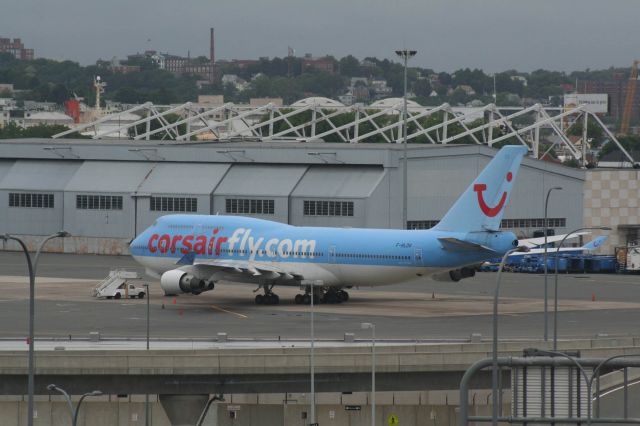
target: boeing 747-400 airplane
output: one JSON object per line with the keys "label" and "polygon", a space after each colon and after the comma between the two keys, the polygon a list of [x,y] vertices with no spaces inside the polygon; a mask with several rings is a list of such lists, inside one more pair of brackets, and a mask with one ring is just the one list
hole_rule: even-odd
{"label": "boeing 747-400 airplane", "polygon": [[305,290],[295,298],[296,303],[309,303],[311,289],[319,302],[334,303],[348,300],[349,296],[345,289],[354,286],[378,286],[399,283],[421,277],[444,281],[455,281],[475,275],[473,266],[500,256],[519,243],[514,233],[499,231],[500,223],[522,159],[528,148],[521,146],[507,146],[502,148],[435,227],[428,230],[408,230],[302,227],[248,217],[216,215],[168,215],[160,218],[133,241],[130,247],[131,254],[152,275],[160,277],[161,286],[167,296],[182,293],[198,294],[213,289],[216,281],[250,282],[262,287],[264,293],[254,297],[257,304],[277,304],[280,298],[272,291],[275,285],[297,286]]}

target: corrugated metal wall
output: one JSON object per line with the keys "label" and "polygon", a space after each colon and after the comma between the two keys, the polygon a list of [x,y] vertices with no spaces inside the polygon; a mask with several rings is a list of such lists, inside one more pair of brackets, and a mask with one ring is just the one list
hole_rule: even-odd
{"label": "corrugated metal wall", "polygon": [[[220,183],[230,168],[231,164],[173,163],[156,163],[150,172],[138,186],[134,194],[134,206],[136,213],[135,234],[139,233],[153,223],[158,217],[172,213],[191,214],[215,214],[212,204],[211,194]],[[151,197],[186,198],[194,198],[198,201],[196,211],[183,211],[151,210]]]}
{"label": "corrugated metal wall", "polygon": [[[64,189],[67,183],[76,172],[80,164],[72,161],[60,161],[50,162],[18,160],[6,172],[0,183],[0,209],[3,213],[1,222],[5,223],[5,232],[21,235],[48,235],[56,232],[63,228],[64,218]],[[28,197],[28,204],[9,207],[9,197],[12,193]],[[53,194],[53,206],[48,199],[45,204],[49,207],[36,207],[35,196],[44,197],[49,197]],[[38,203],[42,206],[42,197]]]}
{"label": "corrugated metal wall", "polygon": [[273,214],[237,213],[238,215],[251,216],[284,223],[289,223],[289,198],[291,193],[307,171],[308,165],[272,165],[257,164],[253,165],[233,165],[214,193],[213,204],[215,213],[228,214],[226,210],[226,199],[257,200],[273,200],[274,204]]}
{"label": "corrugated metal wall", "polygon": [[[274,213],[237,213],[295,225],[400,228],[402,209],[402,150],[381,150],[379,146],[334,148],[345,160],[337,164],[300,164],[300,151],[307,145],[279,149],[279,162],[273,162],[272,151],[263,149],[246,154],[247,161],[206,162],[205,148],[181,147],[168,157],[144,161],[124,161],[114,152],[101,158],[112,156],[113,161],[51,158],[37,152],[28,159],[0,160],[0,231],[22,235],[46,235],[64,228],[75,236],[65,241],[65,251],[107,253],[126,253],[128,241],[162,215],[175,212],[150,209],[150,197],[197,198],[197,211],[179,213],[226,214],[226,199],[274,200]],[[485,147],[465,146],[433,148],[426,146],[410,149],[408,216],[409,221],[439,220],[490,159],[495,151]],[[526,158],[505,217],[517,219],[543,217],[544,199],[547,189],[553,186],[563,186],[562,193],[554,194],[549,205],[549,217],[567,218],[567,229],[582,226],[584,172]],[[12,191],[51,192],[55,197],[55,208],[8,208],[8,194]],[[305,215],[304,201],[353,202],[353,215]],[[78,195],[122,197],[122,209],[77,208]],[[315,161],[319,158],[306,156]]]}
{"label": "corrugated metal wall", "polygon": [[[367,223],[367,209],[374,209],[379,206],[369,204],[369,199],[384,177],[385,171],[383,167],[369,166],[351,166],[319,165],[310,167],[291,194],[291,223],[295,225],[308,226],[365,227]],[[332,201],[353,202],[353,216],[335,215],[309,215],[304,212],[304,201]],[[372,226],[381,228],[386,224],[382,222]]]}

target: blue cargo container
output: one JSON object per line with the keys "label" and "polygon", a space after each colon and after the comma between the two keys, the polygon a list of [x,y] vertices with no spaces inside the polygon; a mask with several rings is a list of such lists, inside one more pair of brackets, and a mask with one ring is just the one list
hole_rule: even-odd
{"label": "blue cargo container", "polygon": [[551,258],[548,258],[548,270],[551,271],[555,272],[556,268],[556,262],[557,264],[558,272],[561,273],[566,273],[567,271],[568,264],[568,260],[567,258],[562,256],[556,257],[555,256]]}
{"label": "blue cargo container", "polygon": [[577,256],[573,255],[568,257],[567,256],[568,266],[568,271],[572,273],[586,273],[585,264],[585,256]]}
{"label": "blue cargo container", "polygon": [[616,272],[616,260],[615,256],[593,256],[588,262],[590,272],[605,273]]}

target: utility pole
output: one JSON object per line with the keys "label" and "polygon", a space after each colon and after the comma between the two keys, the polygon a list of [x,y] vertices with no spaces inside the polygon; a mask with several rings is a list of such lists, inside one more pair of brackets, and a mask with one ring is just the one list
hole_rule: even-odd
{"label": "utility pole", "polygon": [[403,117],[404,121],[403,130],[403,200],[402,223],[403,229],[408,229],[408,216],[407,212],[408,196],[408,173],[407,150],[407,130],[408,122],[407,99],[407,71],[408,59],[416,55],[418,51],[414,50],[403,49],[401,50],[396,50],[395,53],[404,60],[404,82],[403,105]]}

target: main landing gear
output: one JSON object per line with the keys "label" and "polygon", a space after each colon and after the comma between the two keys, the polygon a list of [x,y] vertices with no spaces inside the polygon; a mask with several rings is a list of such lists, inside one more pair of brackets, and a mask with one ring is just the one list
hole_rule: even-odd
{"label": "main landing gear", "polygon": [[[349,293],[345,290],[329,287],[325,289],[321,288],[314,288],[314,303],[323,304],[335,304],[345,302],[349,300]],[[310,287],[307,287],[304,294],[299,294],[295,296],[294,300],[296,304],[304,304],[309,305],[311,302],[311,291]]]}
{"label": "main landing gear", "polygon": [[[270,285],[263,285],[262,288],[264,290],[264,294],[259,294],[255,296],[255,303],[258,305],[279,305],[279,296],[272,291],[273,285],[269,286]],[[259,288],[255,291],[257,291],[261,288]]]}

